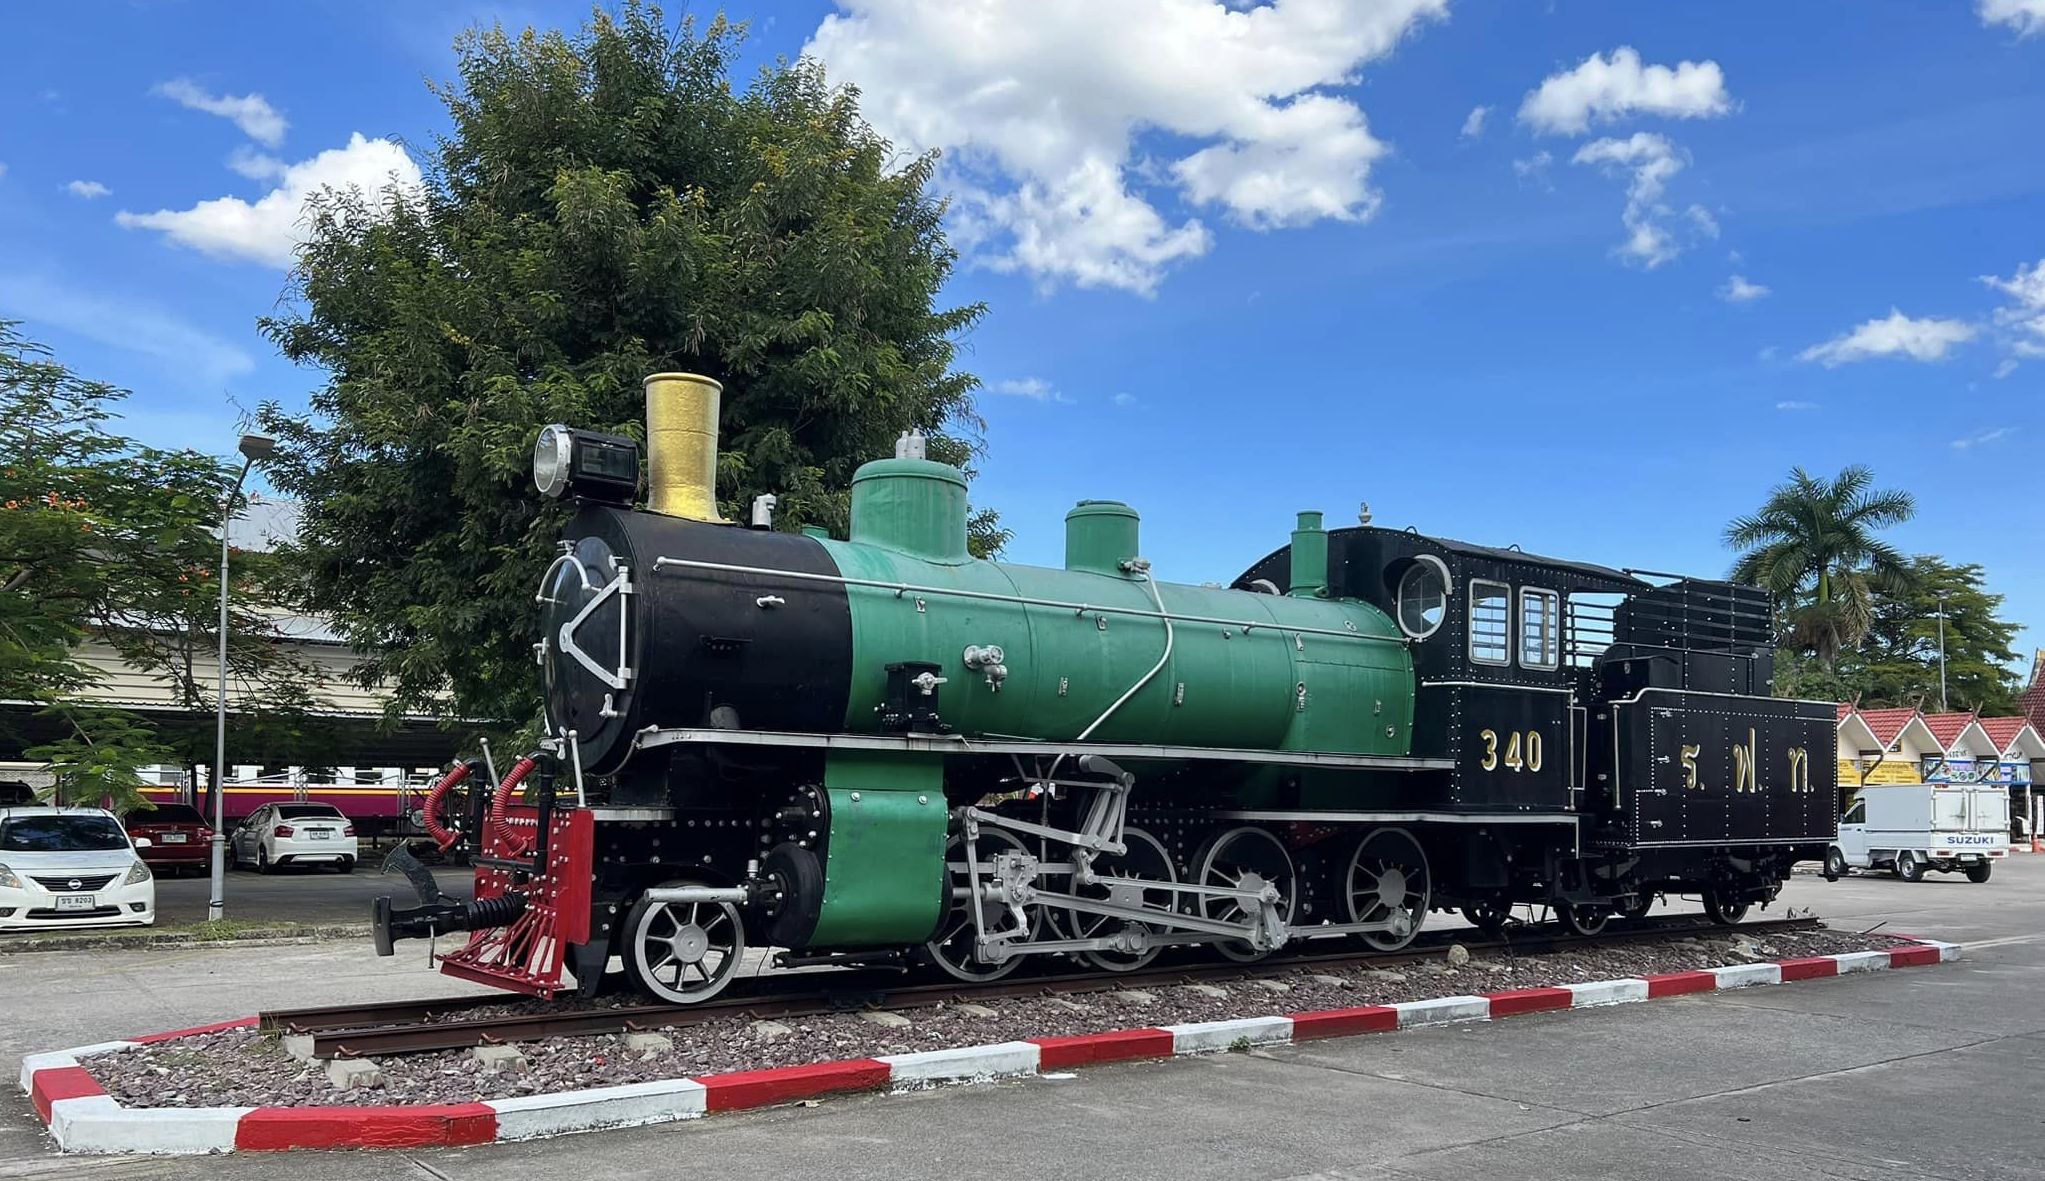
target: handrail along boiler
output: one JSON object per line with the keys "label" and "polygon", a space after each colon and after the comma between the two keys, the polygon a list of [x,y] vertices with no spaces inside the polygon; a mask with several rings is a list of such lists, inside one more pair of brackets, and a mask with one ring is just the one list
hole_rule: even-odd
{"label": "handrail along boiler", "polygon": [[1832,705],[1773,698],[1768,601],[1752,588],[1566,562],[1365,525],[1331,530],[1303,512],[1289,541],[1227,588],[1164,582],[1141,551],[1138,513],[1119,501],[1083,500],[1068,515],[1063,569],[975,559],[966,548],[966,479],[909,435],[853,476],[849,538],[773,530],[770,496],[741,524],[718,520],[714,491],[719,383],[687,374],[648,377],[646,507],[635,508],[641,460],[632,440],[554,425],[536,443],[535,483],[576,506],[537,591],[547,740],[500,777],[481,759],[455,767],[431,800],[436,840],[467,845],[477,870],[473,901],[447,900],[418,872],[419,906],[376,905],[378,950],[404,938],[467,931],[442,970],[530,994],[595,993],[613,961],[637,988],[678,1004],[710,998],[731,982],[748,947],[778,947],[782,963],[914,961],[963,980],[993,980],[1040,956],[1076,957],[1104,972],[1136,969],[1175,945],[1249,961],[1301,940],[1355,939],[1382,950],[1405,946],[1431,911],[1451,908],[1494,928],[1520,903],[1546,906],[1582,934],[1673,893],[1698,893],[1721,922],[1774,899],[1795,860],[1820,858],[1836,833]]}

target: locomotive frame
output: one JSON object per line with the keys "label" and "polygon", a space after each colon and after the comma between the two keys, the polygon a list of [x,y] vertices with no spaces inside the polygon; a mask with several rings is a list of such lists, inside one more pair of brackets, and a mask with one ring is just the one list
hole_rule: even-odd
{"label": "locomotive frame", "polygon": [[[467,945],[442,958],[444,971],[538,995],[599,990],[613,961],[634,986],[679,1004],[705,999],[731,983],[749,946],[779,947],[781,963],[916,963],[967,981],[998,978],[1035,957],[1076,957],[1104,972],[1130,970],[1177,946],[1249,961],[1299,940],[1355,938],[1385,950],[1409,943],[1430,912],[1451,909],[1495,930],[1521,905],[1543,906],[1584,935],[1667,894],[1697,893],[1720,922],[1772,901],[1796,860],[1820,857],[1836,831],[1830,739],[1833,705],[1772,698],[1769,601],[1750,587],[1571,562],[1369,526],[1324,531],[1319,513],[1302,513],[1291,539],[1224,589],[1161,583],[1139,551],[1136,512],[1116,502],[1084,501],[1070,514],[1064,571],[972,560],[964,550],[964,476],[925,457],[915,436],[855,476],[850,539],[772,532],[770,502],[745,527],[714,520],[716,382],[660,374],[649,379],[650,505],[634,509],[624,439],[547,428],[537,482],[583,502],[540,586],[548,739],[500,780],[484,759],[455,768],[427,805],[436,838],[476,854],[476,898],[376,910],[378,950],[401,938],[465,929]],[[458,821],[448,804],[468,779],[477,782]]]}

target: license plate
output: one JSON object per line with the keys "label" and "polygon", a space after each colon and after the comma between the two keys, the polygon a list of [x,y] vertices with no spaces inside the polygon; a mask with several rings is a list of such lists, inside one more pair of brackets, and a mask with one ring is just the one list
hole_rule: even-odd
{"label": "license plate", "polygon": [[93,895],[85,894],[77,895],[58,895],[55,900],[55,909],[60,912],[67,911],[89,911],[95,909],[96,900]]}
{"label": "license plate", "polygon": [[164,844],[183,844],[188,843],[188,834],[180,833],[165,833],[161,838]]}
{"label": "license plate", "polygon": [[307,835],[310,839],[317,840],[325,840],[330,839],[333,835],[330,831],[308,830]]}

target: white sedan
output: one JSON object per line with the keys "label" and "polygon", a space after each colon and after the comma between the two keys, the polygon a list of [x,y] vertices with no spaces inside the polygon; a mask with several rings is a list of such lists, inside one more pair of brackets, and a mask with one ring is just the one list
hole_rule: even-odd
{"label": "white sedan", "polygon": [[352,872],[358,858],[358,842],[353,824],[333,805],[310,803],[271,803],[256,809],[230,837],[230,850],[234,865],[253,864],[259,872],[270,873],[282,866],[296,864],[330,864],[344,873]]}
{"label": "white sedan", "polygon": [[0,807],[0,930],[24,930],[111,925],[153,925],[155,917],[154,879],[122,825],[110,812],[94,808],[32,807]]}

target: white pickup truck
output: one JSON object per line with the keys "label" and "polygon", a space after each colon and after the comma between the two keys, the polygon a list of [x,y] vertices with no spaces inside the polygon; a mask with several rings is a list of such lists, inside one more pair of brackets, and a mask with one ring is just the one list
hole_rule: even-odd
{"label": "white pickup truck", "polygon": [[1963,784],[1912,784],[1863,787],[1840,823],[1837,842],[1827,853],[1824,875],[1833,881],[1851,869],[1888,868],[1907,883],[1921,881],[1926,871],[1965,872],[1971,882],[1988,882],[1994,861],[2009,855],[2009,796],[2006,787]]}

